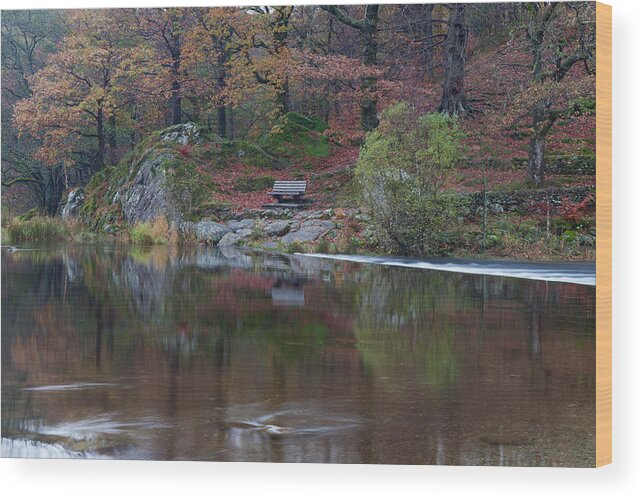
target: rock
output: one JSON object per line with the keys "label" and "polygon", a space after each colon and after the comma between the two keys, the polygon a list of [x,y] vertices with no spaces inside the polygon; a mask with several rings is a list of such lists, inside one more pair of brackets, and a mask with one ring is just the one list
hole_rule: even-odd
{"label": "rock", "polygon": [[504,209],[502,205],[498,203],[495,203],[490,206],[490,211],[495,214],[500,214],[504,212]]}
{"label": "rock", "polygon": [[174,142],[181,145],[198,144],[202,142],[202,138],[198,126],[194,123],[188,123],[172,126],[165,129],[162,133],[162,142]]}
{"label": "rock", "polygon": [[335,224],[331,221],[326,220],[312,219],[313,220],[308,220],[304,222],[301,224],[302,228],[316,226],[324,227],[326,229],[330,229],[334,228]]}
{"label": "rock", "polygon": [[199,170],[194,162],[186,158],[180,145],[201,143],[200,127],[192,123],[173,126],[153,134],[138,144],[132,154],[115,166],[107,167],[96,173],[85,187],[85,203],[81,215],[86,225],[100,231],[104,223],[116,227],[130,226],[163,218],[169,223],[179,224],[186,221],[211,216],[213,207],[212,194],[215,188],[211,178]]}
{"label": "rock", "polygon": [[596,239],[595,236],[589,235],[580,235],[578,238],[579,245],[583,246],[594,247],[596,243]]}
{"label": "rock", "polygon": [[290,222],[285,220],[278,220],[271,223],[266,226],[264,230],[267,235],[271,237],[278,236],[278,237],[283,236],[289,232],[290,228]]}
{"label": "rock", "polygon": [[75,188],[69,191],[66,202],[62,209],[61,214],[63,220],[68,220],[74,218],[78,215],[83,202],[85,198],[85,194],[83,188]]}
{"label": "rock", "polygon": [[338,208],[334,210],[334,215],[338,220],[342,220],[348,217],[349,216],[344,208]]}
{"label": "rock", "polygon": [[240,221],[234,220],[229,221],[227,224],[229,228],[235,231],[246,229],[250,229],[254,226],[255,220],[248,218],[249,219],[244,219]]}
{"label": "rock", "polygon": [[242,229],[235,231],[236,234],[241,236],[242,237],[246,238],[250,237],[253,233],[253,230],[251,229]]}
{"label": "rock", "polygon": [[262,210],[261,214],[261,218],[273,218],[288,219],[293,218],[293,213],[291,210],[277,207],[273,208],[266,208],[266,209]]}
{"label": "rock", "polygon": [[122,191],[119,196],[124,217],[128,224],[134,224],[140,222],[150,222],[162,216],[166,217],[170,220],[176,220],[181,218],[179,213],[171,199],[171,193],[166,181],[167,177],[164,165],[174,159],[174,155],[170,153],[163,153],[143,160],[139,163],[133,182]]}
{"label": "rock", "polygon": [[364,213],[359,213],[354,216],[354,219],[359,222],[367,223],[371,221],[371,217],[368,214]]}
{"label": "rock", "polygon": [[314,219],[318,219],[322,218],[322,216],[323,212],[318,210],[316,211],[307,211],[302,213],[302,218],[309,220]]}
{"label": "rock", "polygon": [[310,225],[312,226],[303,227],[299,230],[288,234],[280,240],[285,244],[289,244],[295,242],[308,242],[316,240],[320,236],[328,231],[328,228],[318,225]]}
{"label": "rock", "polygon": [[233,246],[238,246],[245,242],[244,237],[236,233],[227,233],[218,241],[218,246],[222,247]]}
{"label": "rock", "polygon": [[179,226],[182,232],[193,235],[199,242],[204,242],[210,244],[218,244],[224,236],[232,232],[230,228],[224,225],[210,221],[201,221],[196,223],[192,222],[182,222]]}
{"label": "rock", "polygon": [[260,244],[263,249],[271,250],[275,250],[279,249],[279,245],[277,242],[271,241],[266,241]]}

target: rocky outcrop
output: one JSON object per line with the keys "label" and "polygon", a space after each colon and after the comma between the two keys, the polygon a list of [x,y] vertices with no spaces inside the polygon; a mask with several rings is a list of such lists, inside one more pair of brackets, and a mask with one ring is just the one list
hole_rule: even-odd
{"label": "rocky outcrop", "polygon": [[168,152],[155,155],[151,154],[133,167],[134,178],[132,182],[119,193],[117,199],[121,202],[123,214],[126,221],[130,225],[140,222],[150,222],[164,215],[168,220],[177,222],[181,221],[183,216],[173,198],[172,190],[168,182],[166,165],[176,159],[172,153]]}
{"label": "rocky outcrop", "polygon": [[203,141],[203,136],[198,126],[194,123],[188,123],[171,126],[160,132],[161,141],[165,143],[175,143],[180,145],[199,144]]}
{"label": "rocky outcrop", "polygon": [[81,207],[85,198],[85,191],[81,188],[75,188],[70,190],[67,196],[67,199],[61,211],[61,216],[63,220],[67,221],[71,219],[75,218],[79,215]]}
{"label": "rocky outcrop", "polygon": [[[211,205],[211,195],[214,188],[211,179],[197,168],[197,164],[186,151],[188,146],[195,146],[203,142],[205,132],[193,122],[170,127],[155,133],[139,144],[133,152],[114,167],[107,167],[93,176],[86,188],[87,196],[82,210],[83,218],[88,225],[96,230],[109,233],[139,223],[152,222],[162,217],[171,225],[181,226],[183,222],[208,217],[207,208],[218,208]],[[208,141],[214,141],[209,135]]]}

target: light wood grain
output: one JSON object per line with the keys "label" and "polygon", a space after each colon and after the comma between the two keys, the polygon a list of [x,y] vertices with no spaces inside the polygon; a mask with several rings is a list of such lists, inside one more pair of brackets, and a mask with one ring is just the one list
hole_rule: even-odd
{"label": "light wood grain", "polygon": [[603,466],[612,462],[612,307],[612,173],[612,31],[612,9],[609,5],[597,3],[596,27],[597,31],[597,80],[596,84],[597,104],[597,142],[596,146],[597,176],[597,291],[596,360],[596,466]]}

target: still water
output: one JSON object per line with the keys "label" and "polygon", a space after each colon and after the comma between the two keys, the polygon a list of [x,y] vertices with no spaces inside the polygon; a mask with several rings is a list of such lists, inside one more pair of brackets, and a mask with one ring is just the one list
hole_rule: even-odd
{"label": "still water", "polygon": [[2,254],[2,457],[57,457],[186,460],[539,466],[593,466],[595,450],[595,286],[368,264],[302,256],[203,248],[68,247]]}

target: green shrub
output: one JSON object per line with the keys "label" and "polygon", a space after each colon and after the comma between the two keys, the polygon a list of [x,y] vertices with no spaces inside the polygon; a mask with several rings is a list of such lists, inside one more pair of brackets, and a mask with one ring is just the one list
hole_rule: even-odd
{"label": "green shrub", "polygon": [[441,114],[430,114],[418,117],[414,109],[404,102],[388,108],[383,114],[379,127],[367,135],[366,142],[360,153],[355,173],[366,203],[371,209],[375,223],[392,250],[406,254],[445,254],[457,240],[457,217],[465,210],[461,196],[443,191],[447,181],[453,174],[455,166],[461,156],[461,142],[463,135],[459,128],[457,120]]}

